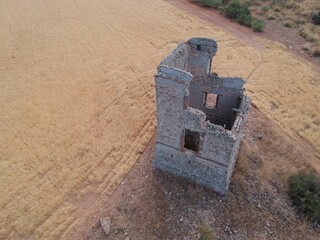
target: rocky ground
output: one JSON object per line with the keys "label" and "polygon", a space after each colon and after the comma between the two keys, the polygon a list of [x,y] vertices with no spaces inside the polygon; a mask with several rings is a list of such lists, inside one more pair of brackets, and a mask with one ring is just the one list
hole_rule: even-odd
{"label": "rocky ground", "polygon": [[[316,158],[311,152],[299,143],[283,134],[256,109],[252,107],[244,131],[245,135],[231,182],[230,189],[226,196],[222,196],[181,178],[153,169],[151,163],[155,147],[155,138],[151,141],[139,160],[123,182],[105,203],[105,208],[100,210],[94,217],[88,220],[86,230],[78,233],[77,237],[85,239],[197,239],[201,236],[208,236],[212,235],[213,239],[318,239],[320,235],[319,226],[308,222],[304,217],[296,213],[290,202],[287,192],[288,179],[291,174],[298,169],[305,169],[309,167],[308,158]],[[105,216],[111,217],[111,229],[107,237],[102,231],[99,219]]]}

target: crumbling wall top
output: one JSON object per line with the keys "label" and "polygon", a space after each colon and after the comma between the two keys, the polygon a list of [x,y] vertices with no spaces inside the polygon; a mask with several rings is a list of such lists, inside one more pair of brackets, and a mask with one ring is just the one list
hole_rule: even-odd
{"label": "crumbling wall top", "polygon": [[[189,61],[196,57],[195,55],[201,56],[202,55],[206,56],[206,61],[211,62],[211,58],[216,54],[217,50],[217,44],[214,40],[210,39],[202,38],[193,38],[185,42],[180,44],[167,56],[165,58],[160,64],[160,66],[165,66],[178,69],[182,71],[190,72],[189,65]],[[194,65],[193,61],[190,65]]]}
{"label": "crumbling wall top", "polygon": [[212,57],[215,55],[218,49],[217,43],[214,40],[205,38],[191,38],[191,39],[187,41],[191,49],[201,51],[206,52]]}
{"label": "crumbling wall top", "polygon": [[167,66],[172,68],[176,68],[185,71],[187,71],[188,63],[188,59],[190,47],[189,45],[185,43],[181,43],[167,56],[165,58],[160,64],[161,65]]}
{"label": "crumbling wall top", "polygon": [[176,49],[163,60],[158,68],[156,76],[157,132],[157,146],[153,166],[180,176],[186,177],[221,193],[226,194],[234,166],[242,135],[241,131],[250,103],[248,99],[243,93],[243,87],[244,81],[240,78],[223,78],[211,72],[212,58],[217,53],[217,44],[214,40],[202,38],[193,38],[178,45]]}
{"label": "crumbling wall top", "polygon": [[188,72],[181,70],[177,68],[171,67],[164,65],[160,65],[158,68],[158,70],[156,76],[160,77],[160,76],[165,79],[173,80],[180,83],[185,84],[188,86],[192,80],[193,76]]}

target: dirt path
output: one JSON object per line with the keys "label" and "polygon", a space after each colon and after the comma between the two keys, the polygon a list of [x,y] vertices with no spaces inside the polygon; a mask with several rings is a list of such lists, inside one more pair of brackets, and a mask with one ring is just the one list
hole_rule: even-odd
{"label": "dirt path", "polygon": [[219,27],[236,36],[244,41],[250,45],[260,50],[265,47],[256,40],[257,36],[259,36],[273,41],[277,41],[287,47],[288,50],[292,52],[314,64],[316,70],[320,71],[320,58],[311,57],[313,56],[302,50],[302,46],[306,43],[306,40],[299,35],[297,29],[288,28],[282,25],[270,20],[266,20],[266,27],[264,33],[256,33],[252,31],[252,29],[242,26],[235,22],[227,18],[226,18],[217,11],[218,10],[207,8],[202,7],[195,3],[190,0],[165,0],[183,10],[203,19],[212,24]]}
{"label": "dirt path", "polygon": [[247,80],[246,88],[255,106],[272,121],[277,123],[281,130],[306,142],[320,153],[319,127],[320,123],[319,106],[320,77],[311,65],[297,58],[278,44],[259,38],[246,42],[222,29],[183,11],[169,3],[157,0],[134,0],[112,1],[97,0],[85,1],[63,0],[38,0],[10,1],[0,0],[0,155],[0,239],[65,239],[67,235],[79,229],[95,210],[101,208],[106,200],[136,162],[154,133],[156,123],[155,112],[154,74],[158,64],[178,43],[195,36],[213,38],[219,43],[219,50],[213,64],[213,70],[223,76],[241,76]]}

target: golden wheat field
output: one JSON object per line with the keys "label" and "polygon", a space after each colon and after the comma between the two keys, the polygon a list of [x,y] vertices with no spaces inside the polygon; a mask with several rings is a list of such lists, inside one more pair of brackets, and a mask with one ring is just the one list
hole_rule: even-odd
{"label": "golden wheat field", "polygon": [[154,75],[158,62],[180,42],[196,35],[216,39],[220,48],[211,69],[223,76],[241,76],[247,80],[246,90],[252,99],[253,104],[288,133],[305,140],[320,154],[320,141],[319,130],[320,74],[304,61],[296,58],[280,45],[257,38],[252,40],[255,44],[249,45],[224,31],[177,9],[164,1],[154,0],[125,0],[121,1],[101,0],[23,0],[0,1],[0,192],[0,239],[62,239],[79,227],[90,214],[91,209],[97,208],[120,182],[139,156],[155,131],[155,108]]}

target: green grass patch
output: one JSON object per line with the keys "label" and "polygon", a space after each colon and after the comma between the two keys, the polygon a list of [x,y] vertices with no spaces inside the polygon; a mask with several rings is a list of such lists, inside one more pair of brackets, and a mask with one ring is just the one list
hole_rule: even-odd
{"label": "green grass patch", "polygon": [[320,25],[320,12],[318,12],[318,13],[313,15],[312,20],[313,24],[318,25]]}
{"label": "green grass patch", "polygon": [[310,220],[320,223],[320,179],[318,175],[314,172],[299,172],[292,176],[290,180],[290,189],[289,193],[291,200],[293,204],[298,210],[300,212],[306,215]]}
{"label": "green grass patch", "polygon": [[206,7],[211,7],[216,9],[221,6],[222,6],[223,2],[223,0],[194,0],[194,2],[196,2],[200,4],[201,6]]}
{"label": "green grass patch", "polygon": [[246,3],[242,3],[238,0],[233,0],[227,4],[223,9],[223,11],[228,18],[235,19],[241,15],[251,15],[249,8],[249,5]]}
{"label": "green grass patch", "polygon": [[252,24],[252,27],[254,31],[258,32],[262,32],[265,28],[265,22],[263,20],[259,19],[255,20]]}
{"label": "green grass patch", "polygon": [[[252,16],[251,12],[249,8],[249,3],[246,2],[244,3],[239,0],[193,0],[193,2],[195,2],[199,4],[204,7],[210,7],[218,9],[227,17],[235,20],[240,24],[248,27],[252,27],[254,31],[260,32],[264,30],[265,26],[265,22],[262,20],[254,20]],[[268,6],[263,6],[265,7],[265,11],[268,11]]]}
{"label": "green grass patch", "polygon": [[213,231],[209,228],[205,226],[200,226],[199,228],[199,232],[200,236],[198,240],[213,240],[214,236]]}

